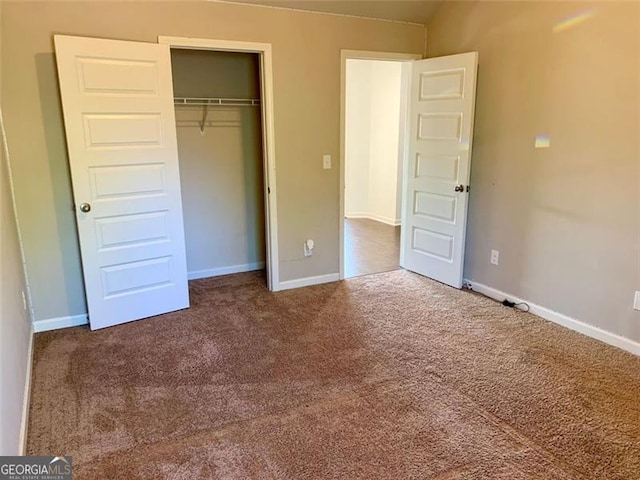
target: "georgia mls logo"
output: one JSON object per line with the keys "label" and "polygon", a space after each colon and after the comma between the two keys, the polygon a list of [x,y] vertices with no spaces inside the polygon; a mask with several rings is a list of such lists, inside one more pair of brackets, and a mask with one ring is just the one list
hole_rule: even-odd
{"label": "georgia mls logo", "polygon": [[50,469],[53,468],[58,469],[58,467],[52,467],[50,466],[54,464],[57,462],[63,462],[64,465],[70,467],[70,464],[68,460],[64,457],[56,456],[50,462],[49,461]]}
{"label": "georgia mls logo", "polygon": [[29,456],[24,457],[16,456],[10,457],[0,457],[0,480],[72,480],[72,458],[69,456],[53,456],[55,457]]}

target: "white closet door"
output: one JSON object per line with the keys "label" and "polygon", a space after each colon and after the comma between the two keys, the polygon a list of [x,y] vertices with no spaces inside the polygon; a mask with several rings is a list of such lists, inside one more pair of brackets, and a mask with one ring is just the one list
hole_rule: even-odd
{"label": "white closet door", "polygon": [[189,307],[178,158],[177,153],[169,45],[152,44],[55,35],[56,54],[65,125],[90,325],[93,330]]}

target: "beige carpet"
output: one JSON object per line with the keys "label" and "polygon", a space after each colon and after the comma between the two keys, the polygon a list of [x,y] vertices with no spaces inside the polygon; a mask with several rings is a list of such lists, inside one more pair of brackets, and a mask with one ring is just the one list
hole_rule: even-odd
{"label": "beige carpet", "polygon": [[194,281],[191,286],[192,309],[96,332],[83,328],[37,334],[28,445],[29,454],[72,454],[77,479],[426,479],[435,480],[472,479],[614,479],[640,479],[640,358],[523,313],[516,312],[477,295],[454,290],[406,271],[395,271],[331,284],[272,294],[266,290],[261,272]]}

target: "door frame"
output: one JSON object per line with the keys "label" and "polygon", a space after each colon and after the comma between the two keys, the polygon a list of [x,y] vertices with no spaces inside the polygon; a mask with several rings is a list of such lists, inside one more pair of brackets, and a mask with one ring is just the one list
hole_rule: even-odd
{"label": "door frame", "polygon": [[260,63],[261,104],[262,118],[263,157],[266,245],[266,262],[267,284],[270,291],[280,291],[278,241],[277,234],[278,230],[277,213],[275,148],[274,118],[273,111],[273,73],[271,44],[250,42],[167,36],[158,36],[158,43],[167,45],[171,48],[182,49],[219,51],[245,53],[255,53],[259,55]]}
{"label": "door frame", "polygon": [[[374,60],[385,61],[396,61],[404,63],[424,58],[421,54],[379,52],[371,51],[350,50],[342,49],[341,54],[340,105],[340,174],[339,207],[339,280],[345,279],[344,262],[344,249],[345,245],[344,230],[345,204],[345,169],[346,105],[346,68],[348,59]],[[407,106],[409,99],[409,72],[403,68],[402,76],[400,137],[399,142],[398,161],[402,163],[403,172],[407,164],[407,137],[406,133],[407,125]],[[402,184],[402,190],[404,191],[404,183],[399,179]]]}

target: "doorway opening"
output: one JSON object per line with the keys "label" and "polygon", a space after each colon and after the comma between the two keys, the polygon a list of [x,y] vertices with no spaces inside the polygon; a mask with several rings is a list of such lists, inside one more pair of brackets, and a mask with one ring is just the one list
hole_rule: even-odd
{"label": "doorway opening", "polygon": [[399,158],[401,114],[401,96],[402,64],[398,62],[363,59],[348,59],[346,63],[345,160],[345,183],[344,238],[345,278],[367,274],[383,272],[399,268],[400,231],[401,225],[401,173],[402,163]]}
{"label": "doorway opening", "polygon": [[368,52],[342,51],[342,158],[341,237],[340,267],[341,279],[393,270],[400,268],[400,237],[402,225],[402,175],[406,148],[407,101],[410,61],[420,55],[390,54],[379,54]]}

